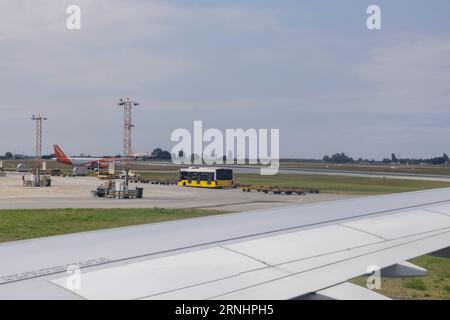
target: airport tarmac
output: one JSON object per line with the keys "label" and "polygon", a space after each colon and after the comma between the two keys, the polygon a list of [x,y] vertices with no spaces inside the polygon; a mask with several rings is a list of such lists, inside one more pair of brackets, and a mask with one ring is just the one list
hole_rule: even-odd
{"label": "airport tarmac", "polygon": [[232,212],[254,210],[320,202],[340,199],[353,198],[357,196],[329,194],[313,194],[304,196],[292,195],[277,195],[254,192],[249,193],[236,189],[225,189],[221,190],[190,188],[145,184],[141,185],[144,189],[144,198],[123,200],[98,198],[92,197],[91,192],[102,182],[96,178],[90,177],[52,177],[52,187],[46,188],[28,188],[22,187],[22,174],[14,173],[8,173],[6,177],[0,177],[0,209],[25,209],[48,208],[151,208],[155,207],[164,208],[202,208],[226,210]]}

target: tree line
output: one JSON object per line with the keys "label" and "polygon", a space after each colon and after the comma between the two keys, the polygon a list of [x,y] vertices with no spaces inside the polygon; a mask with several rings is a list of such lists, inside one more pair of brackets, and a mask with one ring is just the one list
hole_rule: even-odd
{"label": "tree line", "polygon": [[[398,158],[393,152],[390,158],[383,158],[381,162],[385,164],[417,164],[415,165],[424,164],[428,164],[439,165],[448,164],[450,160],[446,153],[439,157],[427,158]],[[342,152],[341,153],[337,153],[330,156],[326,155],[321,159],[325,162],[330,163],[342,164],[349,163],[375,163],[379,162],[379,161],[360,158],[356,160],[346,154]]]}
{"label": "tree line", "polygon": [[[388,164],[429,164],[438,165],[449,164],[450,160],[449,156],[445,152],[442,156],[430,158],[398,158],[395,153],[392,153],[390,158],[383,158],[381,163]],[[330,156],[326,154],[322,159],[323,162],[330,163],[342,164],[351,163],[380,163],[380,161],[365,159],[361,158],[355,159],[351,157],[343,152],[337,153]],[[152,152],[150,158],[160,160],[171,160],[171,153],[161,148],[155,148]],[[11,152],[7,152],[3,155],[0,155],[0,160],[26,159],[33,158],[33,156],[14,154]],[[42,155],[43,160],[55,158],[55,154]],[[182,158],[186,155],[181,150],[177,156]],[[200,156],[195,155],[191,155],[192,161],[193,159]],[[226,160],[226,156],[224,156],[224,161]]]}

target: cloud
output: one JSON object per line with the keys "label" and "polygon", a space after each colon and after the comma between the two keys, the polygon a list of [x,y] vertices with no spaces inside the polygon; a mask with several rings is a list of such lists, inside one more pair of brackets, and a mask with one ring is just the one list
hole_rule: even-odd
{"label": "cloud", "polygon": [[[142,88],[151,82],[164,82],[205,67],[205,58],[197,50],[204,46],[205,55],[213,53],[209,50],[220,43],[220,39],[210,47],[207,42],[211,40],[211,29],[218,30],[217,36],[229,35],[247,30],[256,30],[266,31],[277,26],[277,22],[265,12],[247,9],[240,6],[202,6],[176,5],[172,3],[160,1],[138,1],[130,5],[123,1],[114,0],[78,1],[82,14],[82,31],[68,31],[65,27],[66,14],[64,2],[42,1],[37,6],[32,0],[23,2],[7,1],[1,4],[0,11],[9,13],[3,21],[0,36],[2,47],[9,48],[0,53],[1,60],[0,67],[19,81],[24,77],[55,87],[69,87],[73,90],[91,88],[96,85],[111,90],[118,90],[120,85],[124,89],[137,87]],[[194,48],[189,48],[190,37]]]}
{"label": "cloud", "polygon": [[403,39],[396,43],[378,48],[374,48],[367,63],[356,68],[356,73],[368,86],[367,101],[370,107],[367,111],[391,113],[399,112],[418,113],[448,113],[450,104],[450,90],[448,86],[450,82],[450,35],[440,36],[421,36],[408,40]]}
{"label": "cloud", "polygon": [[[1,1],[0,12],[6,13],[0,23],[0,83],[2,87],[1,99],[2,121],[1,135],[5,135],[9,132],[18,132],[5,147],[12,148],[20,143],[27,150],[32,151],[32,127],[27,118],[33,113],[47,114],[51,120],[47,125],[48,136],[71,145],[83,139],[87,153],[105,153],[120,149],[120,112],[114,112],[113,106],[119,97],[130,96],[143,100],[145,104],[161,101],[163,105],[174,101],[182,108],[197,99],[185,99],[189,95],[202,97],[202,87],[216,79],[219,87],[221,80],[214,73],[214,68],[225,70],[221,62],[226,55],[219,50],[222,41],[232,41],[241,34],[257,32],[266,33],[279,28],[278,21],[265,11],[246,8],[238,5],[183,5],[165,1],[135,1],[132,6],[127,2],[116,0],[77,1],[82,13],[82,31],[70,31],[66,29],[65,23],[68,16],[65,11],[71,1],[44,0],[39,2],[25,0],[21,1]],[[102,120],[119,125],[101,127],[102,122],[92,115],[101,115]],[[89,139],[93,136],[106,139],[102,145]],[[214,100],[219,105],[225,102]]]}
{"label": "cloud", "polygon": [[[160,145],[170,148],[170,132],[177,127],[190,127],[193,120],[204,120],[207,125],[225,128],[244,127],[267,128],[273,126],[282,130],[282,152],[290,156],[313,157],[336,151],[351,151],[383,155],[391,149],[393,144],[407,145],[410,138],[425,142],[437,149],[435,135],[445,135],[450,125],[438,121],[448,115],[450,64],[450,34],[382,32],[377,40],[367,36],[367,31],[347,33],[354,21],[345,28],[332,30],[333,40],[325,27],[314,28],[306,21],[321,19],[321,14],[310,15],[311,5],[302,11],[303,20],[298,22],[296,1],[276,10],[263,3],[237,2],[144,1],[96,0],[76,0],[82,11],[82,31],[68,31],[65,26],[67,15],[64,10],[74,1],[34,0],[0,1],[0,12],[5,13],[0,22],[0,108],[2,112],[1,136],[11,136],[1,147],[13,150],[19,144],[24,150],[33,151],[33,126],[28,119],[32,113],[42,113],[50,117],[45,130],[47,148],[56,142],[67,147],[68,152],[103,154],[121,152],[122,113],[115,104],[119,98],[129,96],[142,103],[142,108],[136,110],[134,143],[137,150],[147,150]],[[322,18],[326,26],[331,15],[345,25],[338,13],[327,11]],[[407,135],[398,134],[400,130],[408,131]]]}

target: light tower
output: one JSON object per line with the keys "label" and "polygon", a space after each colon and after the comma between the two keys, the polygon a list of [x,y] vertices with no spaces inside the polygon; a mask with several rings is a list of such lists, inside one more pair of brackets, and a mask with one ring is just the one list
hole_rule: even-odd
{"label": "light tower", "polygon": [[125,158],[125,184],[128,188],[129,182],[129,175],[130,165],[129,161],[132,156],[132,129],[134,126],[132,122],[132,106],[139,106],[139,103],[132,101],[128,98],[126,100],[120,99],[119,106],[124,106],[124,131],[123,150],[123,154]]}
{"label": "light tower", "polygon": [[36,122],[36,182],[40,182],[40,168],[41,164],[42,148],[42,129],[43,121],[47,120],[49,119],[40,115],[37,116],[33,115],[31,119],[32,120]]}

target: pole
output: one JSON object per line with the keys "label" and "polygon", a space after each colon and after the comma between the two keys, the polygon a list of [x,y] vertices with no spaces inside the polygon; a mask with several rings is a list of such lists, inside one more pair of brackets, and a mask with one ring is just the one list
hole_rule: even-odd
{"label": "pole", "polygon": [[132,101],[128,98],[126,100],[120,99],[119,106],[124,106],[124,129],[123,148],[123,152],[125,159],[124,158],[125,164],[125,185],[128,189],[129,183],[130,159],[132,155],[132,129],[134,125],[132,121],[132,106],[139,106],[139,103]]}
{"label": "pole", "polygon": [[35,184],[41,183],[40,182],[40,168],[42,156],[42,131],[43,121],[48,119],[47,118],[40,115],[37,116],[33,115],[31,119],[32,120],[36,122],[36,134],[35,132],[36,140],[36,157],[35,155],[36,161],[36,169]]}

